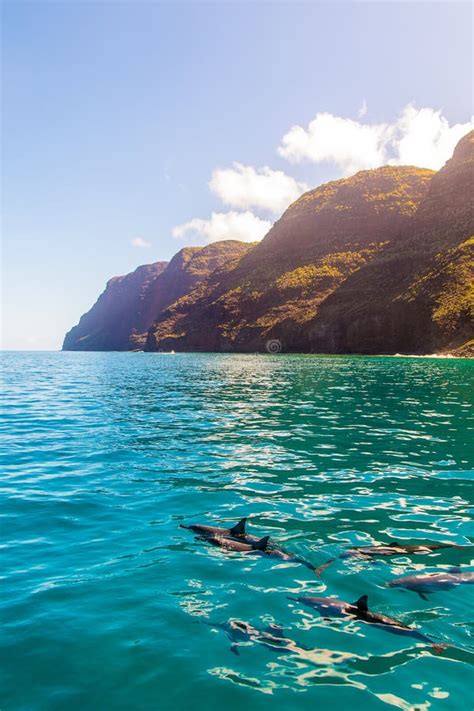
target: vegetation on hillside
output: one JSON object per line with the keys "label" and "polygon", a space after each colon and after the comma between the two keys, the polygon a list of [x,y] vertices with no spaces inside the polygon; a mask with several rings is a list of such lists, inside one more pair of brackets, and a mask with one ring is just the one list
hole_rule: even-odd
{"label": "vegetation on hillside", "polygon": [[[215,243],[203,248],[188,247],[180,251],[159,275],[137,271],[143,278],[129,276],[109,281],[108,290],[74,331],[73,347],[109,347],[121,323],[121,348],[144,346],[144,323],[150,326],[146,340],[146,349],[260,351],[271,337],[281,341],[284,350],[337,353],[418,353],[448,350],[465,354],[473,337],[473,265],[474,235],[472,192],[474,180],[474,131],[460,140],[452,158],[439,173],[413,167],[391,166],[360,172],[350,178],[333,181],[305,193],[288,208],[260,243],[252,245],[231,241]],[[122,294],[120,303],[127,307],[118,315],[112,292]],[[122,286],[133,283],[133,296],[127,304]]]}

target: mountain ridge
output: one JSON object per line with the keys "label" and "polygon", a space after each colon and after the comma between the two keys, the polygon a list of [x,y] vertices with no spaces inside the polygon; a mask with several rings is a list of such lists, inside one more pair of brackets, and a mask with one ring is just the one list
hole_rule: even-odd
{"label": "mountain ridge", "polygon": [[457,144],[453,156],[438,173],[410,166],[386,166],[327,183],[304,193],[286,209],[259,244],[218,243],[202,248],[186,248],[180,251],[145,291],[148,320],[147,333],[131,334],[125,347],[136,346],[148,350],[265,352],[269,341],[278,341],[282,350],[293,352],[350,353],[408,353],[455,352],[468,356],[473,350],[469,343],[474,338],[472,276],[474,236],[472,193],[474,173],[474,130]]}
{"label": "mountain ridge", "polygon": [[227,240],[202,247],[184,247],[168,262],[158,262],[148,265],[143,265],[126,275],[109,279],[105,289],[94,305],[65,336],[63,350],[141,350],[145,344],[147,332],[158,314],[169,305],[179,299],[194,288],[198,283],[221,264],[225,262],[230,263],[242,254],[252,245],[234,240]]}

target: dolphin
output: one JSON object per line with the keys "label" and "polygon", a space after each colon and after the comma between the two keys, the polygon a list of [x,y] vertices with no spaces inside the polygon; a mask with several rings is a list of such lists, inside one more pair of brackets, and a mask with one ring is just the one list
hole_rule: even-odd
{"label": "dolphin", "polygon": [[248,542],[245,540],[240,540],[231,537],[215,535],[217,536],[209,536],[206,540],[213,545],[231,551],[245,553],[252,553],[265,552],[269,541],[269,536],[266,536],[253,542]]}
{"label": "dolphin", "polygon": [[426,554],[436,550],[450,548],[464,548],[460,545],[451,543],[404,544],[399,542],[393,542],[386,544],[380,544],[372,546],[361,546],[350,548],[345,552],[351,555],[374,556],[386,556],[397,555],[405,553],[410,554]]}
{"label": "dolphin", "polygon": [[225,536],[245,539],[251,541],[258,541],[258,538],[246,533],[246,528],[247,518],[245,517],[238,522],[237,524],[230,528],[226,528],[206,525],[202,524],[192,524],[190,525],[180,524],[180,527],[186,529],[190,530],[199,535],[207,538],[217,536]]}
{"label": "dolphin", "polygon": [[230,619],[224,623],[204,622],[213,628],[224,630],[231,642],[230,652],[239,656],[239,648],[247,644],[257,643],[274,652],[294,655],[302,662],[318,666],[339,665],[346,663],[354,656],[350,653],[310,647],[299,643],[286,635],[282,627],[272,624],[264,628],[258,627],[237,619]]}
{"label": "dolphin", "polygon": [[238,648],[240,642],[257,642],[274,651],[286,650],[299,655],[305,651],[310,651],[311,648],[299,645],[293,640],[285,636],[282,628],[277,625],[272,624],[264,629],[254,626],[244,621],[236,619],[230,619],[225,623],[206,623],[215,628],[219,628],[226,632],[231,642],[231,652],[237,655],[239,654]]}
{"label": "dolphin", "polygon": [[301,557],[292,553],[271,545],[264,549],[262,554],[269,557],[281,560],[285,562],[300,564],[306,567],[311,571],[316,572],[316,567],[312,563]]}
{"label": "dolphin", "polygon": [[288,599],[304,604],[317,610],[323,618],[345,617],[354,618],[366,623],[374,625],[388,632],[396,634],[409,636],[431,645],[435,651],[440,651],[444,649],[444,645],[440,645],[435,643],[429,638],[417,630],[404,624],[400,621],[372,611],[368,607],[368,599],[367,595],[363,595],[359,599],[352,603],[345,602],[336,598],[318,597],[308,596],[288,597]]}
{"label": "dolphin", "polygon": [[316,573],[318,577],[334,562],[339,559],[354,557],[371,558],[382,556],[391,556],[407,554],[428,554],[433,551],[448,548],[455,548],[460,549],[466,547],[459,545],[450,543],[446,544],[441,543],[437,544],[405,544],[397,542],[386,543],[368,546],[359,546],[349,548],[339,556],[328,560],[316,569]]}
{"label": "dolphin", "polygon": [[303,558],[279,548],[270,543],[270,537],[266,536],[253,542],[245,541],[223,536],[211,536],[205,540],[216,546],[232,551],[243,553],[249,555],[259,555],[267,557],[274,558],[287,562],[300,564],[315,572],[316,570],[315,566],[311,563]]}
{"label": "dolphin", "polygon": [[306,560],[282,549],[269,542],[271,537],[267,536],[262,538],[246,533],[245,526],[247,519],[245,518],[232,528],[228,529],[198,524],[194,524],[187,526],[180,523],[180,527],[191,530],[199,535],[212,544],[225,549],[248,554],[259,554],[289,562],[301,564],[316,573],[316,568],[313,564]]}
{"label": "dolphin", "polygon": [[427,600],[426,594],[444,590],[449,590],[463,584],[474,584],[474,572],[462,572],[461,567],[455,566],[444,572],[439,572],[416,574],[400,577],[386,583],[386,587],[395,587],[404,588],[416,592],[422,599]]}

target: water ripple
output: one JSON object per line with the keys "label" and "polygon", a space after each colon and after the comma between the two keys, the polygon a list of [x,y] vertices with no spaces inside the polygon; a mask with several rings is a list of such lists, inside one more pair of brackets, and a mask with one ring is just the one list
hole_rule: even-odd
{"label": "water ripple", "polygon": [[[3,356],[0,459],[2,620],[2,707],[14,709],[124,709],[179,711],[195,706],[264,709],[271,707],[305,710],[309,702],[342,710],[359,704],[366,709],[464,708],[474,661],[472,608],[474,585],[436,594],[424,602],[413,593],[384,587],[391,578],[416,572],[472,565],[472,549],[441,549],[422,556],[401,555],[373,560],[340,557],[347,547],[391,540],[445,542],[466,546],[473,540],[473,363],[468,361],[397,358],[182,354],[170,358],[154,354],[11,353]],[[278,560],[224,553],[178,527],[197,520],[228,525],[248,515],[253,534],[266,535],[314,565],[336,558],[320,580],[306,567]],[[353,621],[327,620],[288,603],[288,594],[328,595],[351,601],[366,593],[374,609],[414,625],[435,640],[450,645],[438,656],[428,645]],[[242,642],[238,655],[230,653],[231,641],[219,626],[231,619],[242,619],[260,630],[278,622],[292,643],[286,648],[271,649],[256,638]]]}

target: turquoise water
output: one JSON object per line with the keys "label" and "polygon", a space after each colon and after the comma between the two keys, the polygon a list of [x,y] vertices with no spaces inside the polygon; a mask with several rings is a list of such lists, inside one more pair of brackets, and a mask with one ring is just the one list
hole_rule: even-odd
{"label": "turquoise water", "polygon": [[[0,706],[4,711],[33,709],[106,710],[270,709],[347,708],[467,709],[473,675],[474,585],[437,593],[424,602],[415,593],[384,587],[386,581],[410,571],[471,564],[472,551],[449,549],[410,558],[405,555],[372,563],[355,558],[335,562],[319,580],[304,566],[222,552],[197,539],[179,523],[231,523],[249,515],[251,533],[270,536],[317,565],[341,553],[346,545],[384,541],[449,541],[464,545],[474,539],[472,508],[474,455],[471,443],[474,362],[436,359],[192,354],[11,353],[3,356],[1,524],[1,573]],[[286,599],[296,593],[337,596],[350,602],[366,592],[371,607],[415,626],[448,648],[436,655],[429,645],[354,621],[325,620]],[[305,653],[269,649],[257,641],[244,643],[236,656],[224,631],[212,625],[235,617],[259,627],[278,622]]]}

